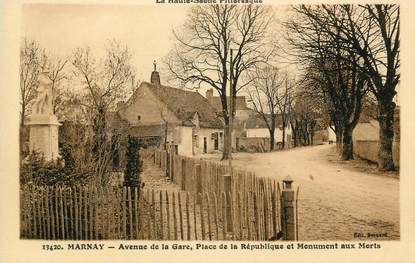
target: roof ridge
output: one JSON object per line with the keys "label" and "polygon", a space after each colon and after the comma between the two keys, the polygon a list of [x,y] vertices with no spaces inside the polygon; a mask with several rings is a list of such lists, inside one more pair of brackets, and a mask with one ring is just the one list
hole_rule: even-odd
{"label": "roof ridge", "polygon": [[186,89],[177,88],[170,86],[159,84],[161,85],[151,83],[146,81],[141,82],[151,86],[155,87],[159,86],[163,88],[167,88],[174,89],[180,91],[186,92],[194,94],[197,94],[204,98],[199,92]]}
{"label": "roof ridge", "polygon": [[201,123],[204,123],[205,127],[222,127],[223,123],[217,115],[215,109],[201,93],[195,91],[177,88],[165,85],[150,83],[146,81],[142,81],[139,87],[135,90],[133,94],[127,102],[125,106],[129,105],[135,101],[139,90],[146,89],[161,103],[164,104],[164,107],[174,116],[182,122],[185,122],[191,120],[196,112],[198,113]]}
{"label": "roof ridge", "polygon": [[[146,85],[150,86],[149,89],[152,94],[163,103],[164,103],[170,112],[172,112],[175,117],[180,120],[180,117],[178,116],[178,112],[175,112],[175,111],[170,104],[163,100],[163,99],[156,91],[155,93],[155,88],[158,88],[153,86],[160,86],[164,88],[164,87],[173,88],[171,87],[165,86],[161,84],[160,85],[156,85],[148,82],[142,82],[142,84],[146,84]],[[154,87],[151,87],[152,86]]]}

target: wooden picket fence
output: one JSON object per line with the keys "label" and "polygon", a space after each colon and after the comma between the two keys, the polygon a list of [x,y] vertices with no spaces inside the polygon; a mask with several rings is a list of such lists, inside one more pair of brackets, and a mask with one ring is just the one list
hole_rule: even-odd
{"label": "wooden picket fence", "polygon": [[147,149],[141,152],[143,158],[159,167],[172,182],[180,186],[178,191],[161,191],[157,189],[140,189],[132,187],[110,186],[98,189],[92,185],[76,187],[42,186],[22,186],[20,196],[21,206],[21,238],[30,239],[61,240],[113,240],[117,239],[152,240],[275,240],[283,238],[293,240],[298,238],[297,202],[298,190],[296,195],[291,189],[282,189],[278,181],[272,179],[258,177],[252,172],[233,169],[222,163],[181,156],[175,153],[174,149],[166,151]]}
{"label": "wooden picket fence", "polygon": [[[256,176],[254,172],[240,169],[230,168],[227,163],[178,155],[176,148],[166,150],[158,149],[154,149],[154,156],[148,155],[150,160],[165,173],[165,176],[180,187],[182,191],[188,192],[194,195],[199,195],[203,193],[213,194],[220,197],[224,192],[229,193],[232,198],[236,198],[240,195],[244,196],[248,193],[254,209],[259,209],[266,214],[271,210],[278,215],[272,225],[273,230],[278,228],[282,231],[287,224],[295,225],[293,232],[298,236],[298,215],[297,211],[298,195],[298,187],[296,194],[292,189],[295,199],[291,200],[295,209],[293,213],[289,216],[283,211],[286,209],[281,206],[281,193],[278,180]],[[269,237],[270,224],[266,223],[268,219],[258,218],[253,221],[258,223],[264,228],[258,227],[266,234],[257,234],[265,239]],[[237,215],[232,214],[233,215],[227,219],[234,224],[240,219],[234,219]],[[241,214],[242,220],[248,220],[249,214]],[[280,233],[274,230],[273,234]],[[270,238],[277,238],[274,235]],[[261,239],[257,237],[255,240]]]}
{"label": "wooden picket fence", "polygon": [[236,194],[222,192],[219,196],[215,193],[204,192],[197,195],[188,192],[180,191],[167,192],[150,189],[139,191],[135,188],[127,187],[108,188],[102,191],[90,186],[73,188],[55,187],[22,187],[21,192],[21,238],[32,239],[63,240],[139,239],[148,240],[266,240],[273,239],[281,232],[280,201],[280,191],[278,185],[270,185],[272,192],[267,192],[263,187],[251,192],[247,191]]}
{"label": "wooden picket fence", "polygon": [[260,188],[264,189],[267,195],[271,195],[271,186],[279,184],[277,180],[269,178],[257,177],[254,172],[234,168],[230,169],[227,163],[219,162],[208,160],[182,156],[174,153],[174,151],[167,150],[154,150],[154,156],[148,157],[153,161],[155,165],[159,167],[172,182],[180,186],[181,190],[196,194],[203,192],[215,193],[219,195],[223,192],[232,192],[232,194],[236,194],[240,192],[252,192],[256,191]]}

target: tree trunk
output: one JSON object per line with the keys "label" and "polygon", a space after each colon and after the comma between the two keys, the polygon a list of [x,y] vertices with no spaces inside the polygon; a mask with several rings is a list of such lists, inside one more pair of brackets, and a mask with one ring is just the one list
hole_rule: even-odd
{"label": "tree trunk", "polygon": [[297,147],[297,127],[295,125],[291,124],[291,128],[293,139],[292,137],[293,143],[293,147]]}
{"label": "tree trunk", "polygon": [[338,153],[340,153],[342,148],[343,142],[343,130],[341,129],[335,129],[337,130],[336,133],[336,145]]}
{"label": "tree trunk", "polygon": [[303,127],[303,145],[309,145],[309,134],[307,130],[307,127]]}
{"label": "tree trunk", "polygon": [[275,127],[273,130],[272,128],[269,130],[270,134],[270,151],[273,151],[274,150],[275,140]]}
{"label": "tree trunk", "polygon": [[20,115],[21,120],[20,118],[20,124],[22,128],[24,125],[24,120],[26,111],[25,106],[22,106],[21,117]]}
{"label": "tree trunk", "polygon": [[336,144],[339,144],[340,142],[341,135],[341,131],[339,127],[335,125],[334,127],[334,131],[336,139]]}
{"label": "tree trunk", "polygon": [[229,134],[230,132],[229,121],[229,117],[225,116],[224,119],[225,124],[224,131],[223,152],[222,150],[222,160],[228,160],[230,157],[231,159],[231,148],[232,150],[231,139]]}
{"label": "tree trunk", "polygon": [[282,128],[282,149],[285,149],[285,133],[286,133],[285,129],[285,125],[283,123]]}
{"label": "tree trunk", "polygon": [[395,105],[394,101],[388,100],[378,101],[379,117],[379,127],[380,125],[379,134],[379,140],[378,163],[379,170],[390,171],[395,169],[394,165],[392,152],[393,138],[393,120]]}
{"label": "tree trunk", "polygon": [[343,132],[342,149],[342,160],[349,160],[353,159],[353,146],[352,135],[353,129],[352,129],[349,127],[345,127]]}
{"label": "tree trunk", "polygon": [[314,131],[312,130],[310,134],[310,144],[313,145],[314,145]]}
{"label": "tree trunk", "polygon": [[23,125],[20,125],[19,128],[19,154],[20,160],[22,160],[24,156],[24,145],[26,137],[25,128]]}

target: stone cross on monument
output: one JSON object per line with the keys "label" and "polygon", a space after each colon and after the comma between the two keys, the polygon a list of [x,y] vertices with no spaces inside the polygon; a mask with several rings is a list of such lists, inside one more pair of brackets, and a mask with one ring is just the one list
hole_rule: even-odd
{"label": "stone cross on monument", "polygon": [[32,112],[29,123],[27,124],[30,128],[29,145],[30,151],[36,151],[41,153],[47,161],[53,160],[59,157],[58,146],[58,128],[61,124],[58,122],[57,117],[53,114],[52,95],[52,82],[46,72],[42,72],[38,79],[38,92],[37,97],[33,105]]}

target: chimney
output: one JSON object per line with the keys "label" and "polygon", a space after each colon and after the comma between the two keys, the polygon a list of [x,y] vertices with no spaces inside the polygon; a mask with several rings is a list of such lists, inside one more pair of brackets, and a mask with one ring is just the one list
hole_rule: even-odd
{"label": "chimney", "polygon": [[206,97],[210,105],[212,105],[213,101],[213,90],[212,88],[206,91]]}
{"label": "chimney", "polygon": [[159,72],[157,71],[156,67],[157,65],[155,60],[153,63],[154,67],[154,71],[151,73],[151,77],[150,82],[153,84],[157,85],[161,85]]}

